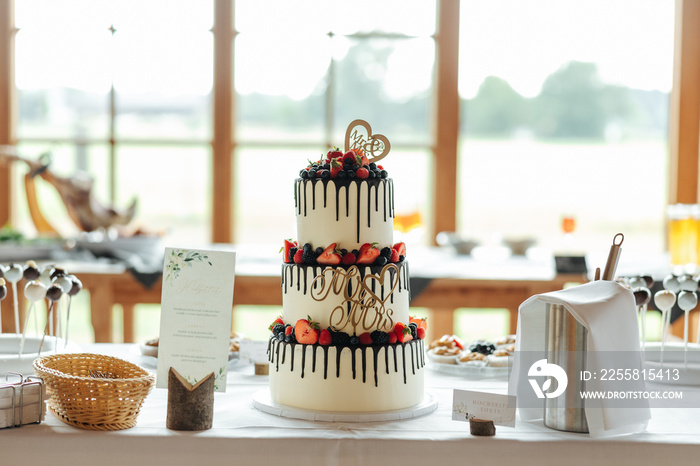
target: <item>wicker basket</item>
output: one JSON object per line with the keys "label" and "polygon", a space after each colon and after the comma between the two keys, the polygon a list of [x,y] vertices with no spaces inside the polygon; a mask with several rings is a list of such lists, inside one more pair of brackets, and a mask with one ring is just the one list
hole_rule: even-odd
{"label": "wicker basket", "polygon": [[98,354],[78,353],[76,354],[57,354],[38,358],[34,362],[34,368],[37,375],[43,378],[50,396],[48,403],[49,410],[65,423],[81,428],[95,430],[119,430],[133,427],[143,402],[153,387],[156,376],[138,366],[118,358]]}

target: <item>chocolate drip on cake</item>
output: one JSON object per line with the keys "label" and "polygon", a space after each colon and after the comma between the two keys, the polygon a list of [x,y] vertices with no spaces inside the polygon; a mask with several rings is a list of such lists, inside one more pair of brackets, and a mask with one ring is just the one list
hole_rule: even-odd
{"label": "chocolate drip on cake", "polygon": [[316,210],[316,184],[314,184],[316,183],[312,184],[312,210]]}
{"label": "chocolate drip on cake", "polygon": [[366,381],[366,346],[365,348],[364,346],[360,348],[362,353],[361,364],[362,362],[362,380],[364,384]]}
{"label": "chocolate drip on cake", "polygon": [[[403,373],[404,378],[404,382],[405,384],[407,380],[406,363],[406,356],[405,345],[406,344],[402,345],[402,355],[403,355],[402,359]],[[292,369],[293,371],[293,366]]]}
{"label": "chocolate drip on cake", "polygon": [[340,196],[340,190],[344,188],[345,190],[345,195],[346,213],[346,217],[349,217],[349,186],[340,186],[342,187],[337,190],[337,196]]}
{"label": "chocolate drip on cake", "polygon": [[387,346],[385,349],[385,361],[386,373],[387,375],[390,374],[389,367],[389,349]]}
{"label": "chocolate drip on cake", "polygon": [[[390,375],[390,365],[389,350],[393,350],[394,373],[399,371],[397,352],[397,347],[401,346],[402,356],[402,368],[404,383],[407,383],[407,355],[406,346],[409,346],[412,374],[425,367],[424,344],[423,340],[412,340],[408,342],[383,345],[356,346],[351,345],[334,346],[336,353],[336,378],[340,378],[340,368],[343,351],[347,348],[350,353],[353,380],[357,378],[356,368],[357,360],[357,351],[360,351],[361,358],[362,382],[366,384],[367,368],[367,352],[370,347],[372,351],[372,358],[374,369],[374,385],[378,388],[379,374],[378,364],[380,351],[384,349],[385,374]],[[280,341],[271,336],[268,346],[268,357],[270,363],[275,363],[275,368],[278,373],[280,363],[284,364],[288,346],[291,353],[290,360],[290,371],[294,372],[295,349],[298,343]],[[317,348],[321,347],[323,351],[323,378],[327,380],[329,361],[329,346],[325,345],[315,344],[311,345],[301,345],[302,356],[300,377],[304,379],[306,372],[306,356],[307,346],[312,348],[312,363],[311,370],[314,374],[317,369]],[[280,346],[283,346],[281,359],[280,357]]]}
{"label": "chocolate drip on cake", "polygon": [[303,179],[299,178],[295,182],[295,190],[294,195],[297,214],[307,216],[308,212],[308,199],[307,186],[312,190],[311,209],[316,210],[316,191],[319,182],[323,190],[323,208],[327,207],[328,190],[333,186],[336,193],[335,204],[337,222],[339,220],[341,191],[345,190],[345,216],[349,217],[349,189],[352,183],[356,184],[357,192],[356,236],[358,244],[360,240],[361,222],[360,201],[363,190],[367,188],[367,228],[371,226],[372,191],[374,190],[375,213],[379,211],[379,186],[381,182],[383,190],[383,218],[385,222],[390,218],[394,218],[394,202],[393,183],[392,179],[344,180]]}
{"label": "chocolate drip on cake", "polygon": [[[373,353],[374,375],[375,387],[379,386],[378,385],[378,353],[379,349],[377,347],[373,346],[372,346]],[[387,348],[386,347],[385,350],[385,354],[387,350]]]}
{"label": "chocolate drip on cake", "polygon": [[279,359],[280,361],[279,354],[279,350],[280,346],[278,342],[276,349],[275,360],[276,358],[276,370],[279,371]]}
{"label": "chocolate drip on cake", "polygon": [[324,199],[323,206],[325,208],[327,208],[327,195],[328,191],[327,184],[328,184],[327,181],[324,181],[323,198]]}
{"label": "chocolate drip on cake", "polygon": [[356,379],[356,348],[352,349],[351,350],[352,372],[352,378],[355,379]]}
{"label": "chocolate drip on cake", "polygon": [[344,347],[337,347],[336,350],[336,378],[340,378],[340,358],[343,348]]}
{"label": "chocolate drip on cake", "polygon": [[[417,358],[415,357],[414,350],[414,345],[410,345],[411,355],[411,364],[412,374],[415,375],[415,373],[417,362]],[[303,376],[303,371],[302,373],[302,378]]]}
{"label": "chocolate drip on cake", "polygon": [[328,365],[328,350],[329,350],[328,346],[323,346],[324,354],[324,380],[327,379]]}
{"label": "chocolate drip on cake", "polygon": [[383,200],[383,206],[384,220],[386,223],[387,219],[387,183],[383,183],[383,195],[384,193]]}

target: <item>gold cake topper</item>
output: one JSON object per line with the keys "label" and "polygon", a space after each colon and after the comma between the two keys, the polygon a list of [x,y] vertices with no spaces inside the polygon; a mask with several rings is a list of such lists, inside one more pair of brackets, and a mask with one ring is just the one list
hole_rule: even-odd
{"label": "gold cake topper", "polygon": [[[399,284],[398,267],[394,264],[387,264],[378,275],[366,274],[363,278],[358,267],[354,264],[346,270],[341,268],[327,268],[313,280],[311,287],[311,295],[314,300],[320,302],[327,299],[339,301],[330,314],[330,323],[333,328],[341,330],[351,327],[356,334],[358,327],[366,332],[375,328],[380,330],[391,331],[395,324],[393,317],[394,311],[389,306],[388,302]],[[378,288],[384,289],[385,277],[387,273],[395,275],[391,288],[382,299],[374,290]],[[326,277],[327,272],[331,277]]]}
{"label": "gold cake topper", "polygon": [[373,134],[371,127],[367,122],[361,119],[357,119],[350,123],[345,134],[345,151],[361,149],[368,158],[370,162],[377,162],[387,156],[391,147],[388,139],[383,134]]}

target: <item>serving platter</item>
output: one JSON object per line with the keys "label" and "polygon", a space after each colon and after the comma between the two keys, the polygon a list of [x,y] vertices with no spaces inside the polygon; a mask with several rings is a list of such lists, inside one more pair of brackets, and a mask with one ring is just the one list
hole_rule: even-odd
{"label": "serving platter", "polygon": [[[12,372],[20,373],[26,376],[34,374],[33,362],[38,356],[38,351],[41,344],[41,337],[31,336],[26,336],[22,356],[19,356],[19,348],[21,340],[21,335],[6,333],[0,335],[0,377],[4,378],[7,373]],[[44,342],[41,354],[43,356],[59,353],[74,353],[82,351],[80,346],[73,342],[69,341],[64,345],[64,340],[51,336],[47,336]]]}

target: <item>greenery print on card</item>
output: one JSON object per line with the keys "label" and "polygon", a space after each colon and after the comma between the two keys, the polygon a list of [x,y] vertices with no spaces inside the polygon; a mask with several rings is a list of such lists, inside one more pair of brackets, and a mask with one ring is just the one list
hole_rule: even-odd
{"label": "greenery print on card", "polygon": [[[227,366],[223,366],[219,368],[218,372],[215,376],[214,387],[215,391],[218,391],[220,387],[226,384]],[[192,385],[196,385],[201,379],[194,378],[188,375],[184,378]]]}
{"label": "greenery print on card", "polygon": [[202,264],[206,263],[210,266],[214,265],[209,260],[208,256],[197,251],[186,250],[182,249],[172,249],[169,257],[166,256],[165,277],[166,282],[178,278],[183,269],[192,267],[196,264]]}

